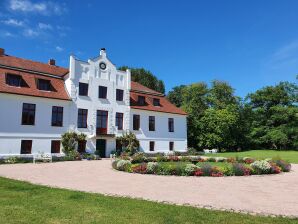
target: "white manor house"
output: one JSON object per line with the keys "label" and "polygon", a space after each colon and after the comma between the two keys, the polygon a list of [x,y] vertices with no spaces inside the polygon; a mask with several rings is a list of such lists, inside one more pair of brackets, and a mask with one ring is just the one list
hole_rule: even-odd
{"label": "white manor house", "polygon": [[51,153],[55,155],[61,155],[61,135],[66,132],[73,131],[87,134],[87,140],[78,143],[78,151],[93,153],[97,150],[101,157],[109,157],[111,152],[117,148],[116,136],[121,136],[123,132],[130,131],[134,133],[140,142],[140,150],[148,153],[153,152],[187,151],[187,136],[186,113],[169,102],[164,95],[131,80],[130,70],[124,71],[117,70],[116,66],[107,58],[105,49],[101,49],[99,56],[87,61],[82,61],[71,55],[69,69],[60,67],[55,64],[55,60],[51,59],[47,64],[7,55],[4,49],[0,48],[0,156],[31,156],[36,153]]}

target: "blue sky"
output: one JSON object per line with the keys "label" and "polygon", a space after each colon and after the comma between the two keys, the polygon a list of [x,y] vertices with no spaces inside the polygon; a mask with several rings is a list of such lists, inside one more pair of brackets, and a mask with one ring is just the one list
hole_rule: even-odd
{"label": "blue sky", "polygon": [[270,85],[283,81],[295,82],[298,71],[298,1],[294,0],[187,0],[183,1],[173,0],[118,0],[60,1],[48,0],[44,1],[24,0],[0,0],[0,47],[5,48],[7,54],[45,62],[50,58],[56,59],[58,65],[68,66],[69,55],[73,53],[79,58],[83,60],[97,56],[101,47],[105,47],[109,58],[118,66],[125,65],[136,67],[143,67],[151,71],[165,82],[167,91],[177,85],[202,81],[209,82],[215,79],[227,81],[235,88],[237,95],[244,97],[247,93],[252,92],[265,85]]}

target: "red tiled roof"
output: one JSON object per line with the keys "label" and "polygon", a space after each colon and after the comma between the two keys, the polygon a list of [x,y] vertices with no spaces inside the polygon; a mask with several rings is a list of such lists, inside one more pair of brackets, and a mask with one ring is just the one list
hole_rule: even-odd
{"label": "red tiled roof", "polygon": [[[168,101],[164,95],[160,93],[150,89],[136,82],[131,82],[130,102],[131,108],[136,109],[152,111],[170,113],[177,114],[186,115],[188,114]],[[142,106],[137,104],[138,96],[144,96],[145,98],[145,105]],[[160,100],[160,106],[154,106],[153,103],[153,98],[156,98]]]}
{"label": "red tiled roof", "polygon": [[1,65],[29,70],[44,73],[50,74],[58,76],[63,76],[68,73],[68,69],[61,67],[44,63],[29,60],[7,55],[1,55],[0,58],[0,65]]}

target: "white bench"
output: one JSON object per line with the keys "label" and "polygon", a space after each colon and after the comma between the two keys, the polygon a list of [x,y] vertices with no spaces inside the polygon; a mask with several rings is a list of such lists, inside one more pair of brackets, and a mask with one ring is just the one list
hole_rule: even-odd
{"label": "white bench", "polygon": [[36,163],[36,161],[51,162],[52,162],[52,155],[49,153],[36,153],[38,154],[33,154],[33,163]]}

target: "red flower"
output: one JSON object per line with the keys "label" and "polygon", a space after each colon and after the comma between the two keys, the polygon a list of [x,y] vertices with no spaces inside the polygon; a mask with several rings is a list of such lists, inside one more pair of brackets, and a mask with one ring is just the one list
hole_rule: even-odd
{"label": "red flower", "polygon": [[198,169],[194,172],[194,176],[202,176],[203,174],[204,173],[200,170],[202,169]]}

